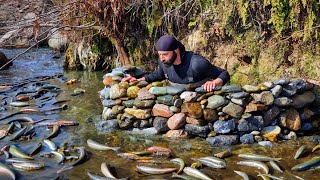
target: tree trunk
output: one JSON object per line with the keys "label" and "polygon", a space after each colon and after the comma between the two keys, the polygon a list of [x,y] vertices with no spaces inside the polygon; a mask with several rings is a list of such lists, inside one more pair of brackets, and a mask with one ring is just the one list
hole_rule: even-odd
{"label": "tree trunk", "polygon": [[121,65],[130,65],[130,63],[129,59],[128,54],[125,50],[123,43],[119,37],[112,37],[113,39],[113,41],[115,45],[117,52]]}

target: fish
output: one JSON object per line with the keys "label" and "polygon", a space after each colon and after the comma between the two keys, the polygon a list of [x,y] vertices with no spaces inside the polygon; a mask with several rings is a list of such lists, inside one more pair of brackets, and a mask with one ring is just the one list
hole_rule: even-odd
{"label": "fish", "polygon": [[274,180],[283,180],[284,178],[277,177],[270,174],[259,174],[256,176],[266,176]]}
{"label": "fish", "polygon": [[65,158],[64,155],[56,151],[51,151],[51,154],[53,154],[58,157],[58,163],[57,161],[58,164],[64,161]]}
{"label": "fish", "polygon": [[42,143],[38,143],[37,147],[36,145],[35,147],[29,154],[29,156],[33,156],[40,151],[42,147]]}
{"label": "fish", "polygon": [[306,145],[302,145],[297,151],[294,157],[294,159],[297,159],[308,151],[308,149]]}
{"label": "fish", "polygon": [[203,157],[198,159],[198,160],[202,160],[209,161],[216,164],[220,165],[221,167],[225,167],[226,165],[226,161],[222,159],[216,157],[208,156],[207,157]]}
{"label": "fish", "polygon": [[11,146],[6,145],[4,146],[0,149],[0,155],[1,155],[5,152],[3,151],[7,151],[10,147]]}
{"label": "fish", "polygon": [[238,156],[245,159],[259,161],[275,161],[279,162],[282,158],[274,158],[266,156],[253,154],[239,154]]}
{"label": "fish", "polygon": [[269,162],[274,169],[282,173],[283,173],[283,172],[276,162],[274,161],[269,161]]}
{"label": "fish", "polygon": [[187,180],[198,180],[198,178],[195,178],[191,176],[187,175],[180,175],[176,173],[172,173],[172,176],[170,177],[175,178]]}
{"label": "fish", "polygon": [[33,159],[33,157],[29,156],[24,153],[14,145],[11,145],[9,149],[9,153],[13,156],[18,158]]}
{"label": "fish", "polygon": [[239,175],[244,179],[242,180],[249,180],[249,178],[247,174],[245,172],[239,171],[234,170],[235,173]]}
{"label": "fish", "polygon": [[116,179],[112,178],[99,176],[94,174],[90,172],[87,172],[87,174],[91,180],[126,180],[129,178],[119,178],[121,179],[114,178]]}
{"label": "fish", "polygon": [[35,170],[43,168],[46,165],[43,163],[29,162],[26,162],[22,163],[12,163],[12,166],[19,169],[26,170]]}
{"label": "fish", "polygon": [[185,161],[181,158],[173,158],[175,159],[171,159],[170,161],[179,165],[180,167],[177,173],[178,174],[182,172],[185,166]]}
{"label": "fish", "polygon": [[29,106],[29,103],[27,102],[22,102],[14,101],[16,102],[11,102],[10,104],[11,106],[20,107]]}
{"label": "fish", "polygon": [[251,167],[255,167],[259,169],[263,169],[267,175],[269,173],[269,169],[268,166],[264,163],[259,161],[251,160],[247,160],[245,161],[241,161],[237,162],[237,165],[247,166]]}
{"label": "fish", "polygon": [[79,125],[79,123],[74,121],[70,121],[64,120],[66,121],[58,121],[46,124],[48,125],[46,126],[50,126],[48,127],[57,125],[62,126],[74,126]]}
{"label": "fish", "polygon": [[28,117],[18,117],[17,119],[13,119],[7,122],[7,124],[10,124],[12,122],[17,121],[30,122],[28,123],[33,122],[34,122],[32,118]]}
{"label": "fish", "polygon": [[42,140],[47,144],[50,149],[50,150],[55,151],[57,150],[57,146],[51,141],[47,139]]}
{"label": "fish", "polygon": [[8,131],[6,130],[0,130],[0,141],[2,139],[8,135]]}
{"label": "fish", "polygon": [[148,151],[152,151],[156,153],[157,152],[169,152],[167,153],[172,154],[172,150],[171,150],[167,148],[157,146],[154,146],[150,147],[146,150]]}
{"label": "fish", "polygon": [[97,150],[112,150],[116,152],[118,152],[120,148],[121,147],[110,147],[99,143],[90,139],[87,140],[87,145],[91,148]]}
{"label": "fish", "polygon": [[1,174],[6,174],[11,177],[11,179],[15,180],[16,179],[16,175],[15,174],[11,169],[11,168],[4,164],[0,162],[0,168]]}
{"label": "fish", "polygon": [[54,137],[58,134],[60,127],[59,125],[54,125],[51,133],[48,135],[47,139],[53,138]]}
{"label": "fish", "polygon": [[307,170],[320,164],[320,158],[318,155],[317,157],[313,157],[313,158],[307,161],[300,164],[296,165],[295,166],[291,168],[291,170],[296,171],[298,171]]}
{"label": "fish", "polygon": [[80,163],[84,162],[84,161],[86,157],[86,153],[87,155],[85,148],[83,147],[75,147],[75,150],[76,148],[79,152],[79,156],[77,160],[73,163],[62,167],[62,168],[57,171],[58,174],[67,170],[69,170],[76,166],[77,165],[82,164]]}
{"label": "fish", "polygon": [[316,145],[312,150],[312,152],[313,152],[320,148],[320,144]]}
{"label": "fish", "polygon": [[150,174],[154,175],[165,174],[177,171],[177,169],[175,168],[157,168],[144,166],[138,165],[136,167],[139,172],[146,174]]}
{"label": "fish", "polygon": [[39,111],[40,110],[29,108],[24,108],[26,109],[21,109],[20,112],[25,113],[38,113]]}
{"label": "fish", "polygon": [[113,176],[109,169],[109,165],[105,164],[107,163],[102,163],[101,166],[101,171],[106,177],[115,179],[117,178]]}
{"label": "fish", "polygon": [[129,153],[118,153],[117,155],[123,158],[133,160],[150,160],[153,158],[151,157],[142,157],[135,154]]}
{"label": "fish", "polygon": [[11,163],[18,163],[29,162],[33,162],[33,160],[26,159],[22,158],[9,158],[5,160],[6,162]]}
{"label": "fish", "polygon": [[212,178],[211,178],[202,172],[197,169],[190,167],[185,167],[183,171],[186,174],[193,177],[204,180],[212,180]]}

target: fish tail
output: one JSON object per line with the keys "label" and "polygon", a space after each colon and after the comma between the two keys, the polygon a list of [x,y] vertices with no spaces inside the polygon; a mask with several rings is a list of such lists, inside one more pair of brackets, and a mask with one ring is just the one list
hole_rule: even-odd
{"label": "fish tail", "polygon": [[281,158],[275,158],[275,161],[279,162],[279,161],[283,159]]}
{"label": "fish tail", "polygon": [[113,151],[118,152],[120,149],[120,147],[113,147],[112,150],[115,150]]}

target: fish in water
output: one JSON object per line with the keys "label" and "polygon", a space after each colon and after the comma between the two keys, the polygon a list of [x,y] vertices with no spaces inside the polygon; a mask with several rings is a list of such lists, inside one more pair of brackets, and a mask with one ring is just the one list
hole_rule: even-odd
{"label": "fish in water", "polygon": [[88,139],[87,142],[88,146],[93,149],[100,150],[112,150],[116,152],[118,152],[120,148],[121,147],[110,147],[99,143],[90,139]]}

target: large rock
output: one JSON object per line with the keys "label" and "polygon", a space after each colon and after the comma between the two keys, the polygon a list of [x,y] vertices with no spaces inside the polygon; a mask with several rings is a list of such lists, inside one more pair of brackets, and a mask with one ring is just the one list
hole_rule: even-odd
{"label": "large rock", "polygon": [[147,119],[151,117],[151,110],[149,109],[137,109],[131,108],[128,108],[124,109],[125,112],[126,113],[133,116],[138,119]]}
{"label": "large rock", "polygon": [[157,131],[161,132],[165,132],[171,129],[168,126],[168,122],[167,124],[168,119],[163,117],[155,117],[153,121],[153,125]]}
{"label": "large rock", "polygon": [[187,103],[183,103],[183,105],[181,107],[181,112],[185,113],[189,116],[195,118],[201,118],[203,114],[201,106],[202,105],[198,102],[185,102]]}
{"label": "large rock", "polygon": [[280,112],[280,110],[277,106],[273,106],[265,112],[263,113],[264,125],[266,126],[270,124],[274,118],[276,118]]}
{"label": "large rock", "polygon": [[179,113],[175,114],[169,118],[167,124],[168,122],[168,127],[173,130],[176,129],[178,129],[186,124],[186,115],[183,113]]}
{"label": "large rock", "polygon": [[223,112],[231,116],[236,118],[240,118],[244,110],[244,108],[243,107],[238,105],[231,102],[221,110],[223,111]]}
{"label": "large rock", "polygon": [[304,107],[309,104],[313,102],[316,98],[316,97],[311,91],[307,91],[299,95],[298,94],[293,96],[292,99],[293,102],[292,105],[294,108],[300,108]]}
{"label": "large rock", "polygon": [[138,95],[138,99],[143,100],[155,99],[156,98],[154,94],[150,93],[148,89],[144,87],[140,89],[137,95]]}
{"label": "large rock", "polygon": [[214,95],[208,98],[208,103],[207,108],[214,109],[215,109],[224,105],[228,102],[227,101],[223,96],[218,95]]}
{"label": "large rock", "polygon": [[201,137],[205,137],[203,138],[207,137],[207,136],[210,131],[208,126],[202,126],[191,124],[186,124],[185,126],[185,130],[189,135],[193,135]]}
{"label": "large rock", "polygon": [[299,114],[297,110],[293,108],[289,108],[284,112],[280,114],[280,125],[289,129],[295,131],[299,130],[301,126],[301,120]]}
{"label": "large rock", "polygon": [[218,135],[220,136],[210,137],[206,138],[206,142],[207,140],[211,145],[215,146],[222,145],[234,145],[239,143],[239,139],[238,135]]}
{"label": "large rock", "polygon": [[214,123],[213,128],[214,126],[214,131],[221,134],[225,134],[230,132],[234,130],[235,128],[235,120],[233,119],[225,121],[223,120],[219,120]]}
{"label": "large rock", "polygon": [[179,129],[177,130],[170,130],[164,135],[163,135],[164,137],[173,138],[186,138],[188,137],[188,133],[184,130],[183,129]]}
{"label": "large rock", "polygon": [[68,39],[66,33],[65,33],[57,28],[53,28],[50,32],[51,36],[49,38],[48,43],[49,47],[55,50],[61,51],[66,49],[66,48],[68,44]]}
{"label": "large rock", "polygon": [[172,116],[174,114],[172,113],[174,112],[170,111],[169,106],[162,104],[155,104],[152,109],[152,115],[155,116],[159,116],[168,118]]}
{"label": "large rock", "polygon": [[[0,68],[3,66],[4,66],[4,67],[0,70],[7,69],[14,63],[10,62],[9,64],[8,62],[11,60],[7,59],[7,58],[4,53],[0,51]],[[5,66],[4,65],[6,64],[7,62],[8,64]]]}
{"label": "large rock", "polygon": [[115,132],[118,128],[118,124],[117,119],[112,119],[114,120],[98,121],[95,123],[96,128],[99,132],[106,133],[110,133]]}

